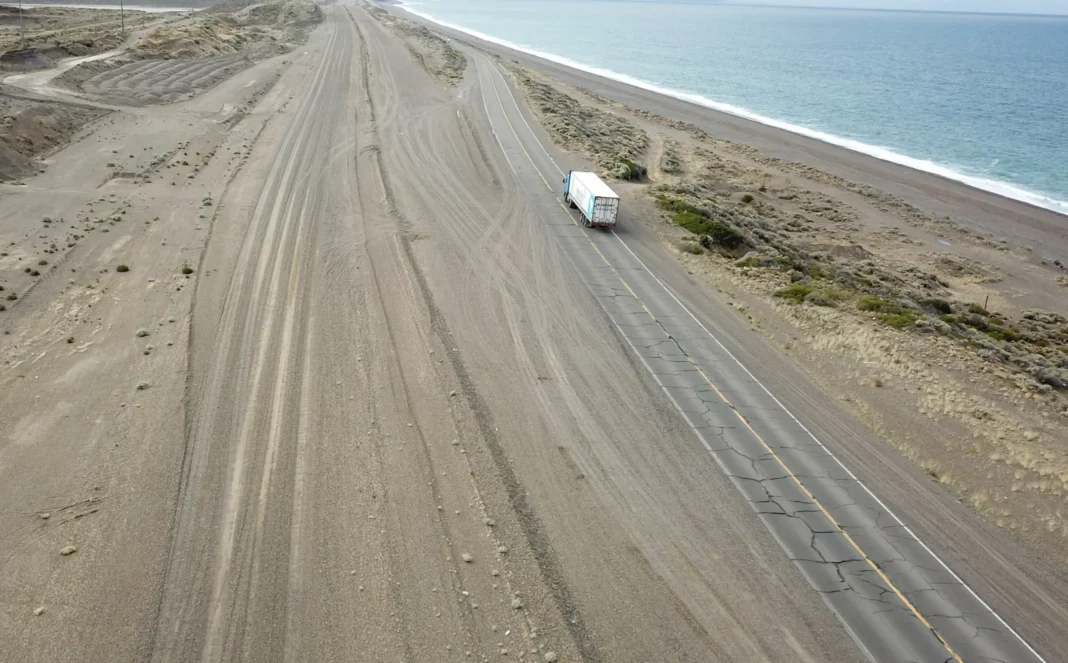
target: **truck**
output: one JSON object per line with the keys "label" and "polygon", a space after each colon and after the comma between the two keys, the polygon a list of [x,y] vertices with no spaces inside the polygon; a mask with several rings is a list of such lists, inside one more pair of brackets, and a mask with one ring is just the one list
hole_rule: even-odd
{"label": "truck", "polygon": [[607,228],[615,228],[619,206],[619,198],[594,172],[570,171],[563,181],[564,187],[564,200],[571,208],[578,208],[584,227]]}

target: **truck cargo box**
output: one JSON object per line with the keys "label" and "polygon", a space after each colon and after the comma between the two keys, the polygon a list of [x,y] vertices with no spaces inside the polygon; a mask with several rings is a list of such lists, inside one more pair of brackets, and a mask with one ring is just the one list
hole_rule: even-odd
{"label": "truck cargo box", "polygon": [[564,182],[564,199],[570,207],[579,209],[585,227],[615,228],[619,205],[619,198],[594,172],[570,171]]}

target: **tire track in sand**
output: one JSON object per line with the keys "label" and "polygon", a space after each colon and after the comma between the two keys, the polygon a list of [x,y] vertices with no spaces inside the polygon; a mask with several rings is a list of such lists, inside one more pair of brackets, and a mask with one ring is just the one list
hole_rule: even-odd
{"label": "tire track in sand", "polygon": [[[250,220],[225,298],[208,375],[190,383],[186,400],[190,414],[187,418],[186,450],[172,533],[172,542],[156,628],[152,661],[235,660],[240,654],[232,650],[239,641],[240,620],[232,619],[241,595],[234,583],[248,591],[248,574],[235,573],[234,563],[239,547],[247,551],[244,556],[255,555],[255,543],[248,548],[248,518],[257,505],[247,504],[245,473],[257,470],[262,473],[261,490],[270,473],[270,456],[250,455],[248,444],[268,363],[266,356],[279,322],[286,337],[294,336],[294,286],[300,281],[302,226],[292,223],[296,197],[292,193],[301,168],[309,159],[308,146],[322,140],[323,124],[306,121],[322,102],[326,82],[345,61],[345,49],[338,45],[336,30],[329,36],[324,55],[311,81],[308,94],[280,144]],[[285,267],[289,267],[287,306],[281,322],[277,303]],[[285,367],[274,382],[276,392],[285,380]],[[277,365],[288,366],[289,356],[277,357]],[[211,498],[221,493],[223,509]],[[264,505],[260,499],[258,518],[262,521]],[[306,213],[307,191],[300,211]]]}

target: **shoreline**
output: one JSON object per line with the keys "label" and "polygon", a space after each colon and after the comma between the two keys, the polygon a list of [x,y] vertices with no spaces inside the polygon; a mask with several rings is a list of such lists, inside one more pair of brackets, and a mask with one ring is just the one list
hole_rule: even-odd
{"label": "shoreline", "polygon": [[959,184],[980,192],[1064,217],[1068,227],[1068,200],[1062,200],[1009,183],[958,172],[951,167],[896,152],[892,149],[838,136],[762,115],[747,109],[709,99],[697,93],[665,87],[608,69],[586,65],[566,57],[524,46],[440,19],[411,7],[407,3],[389,0],[380,4],[399,9],[411,16],[432,24],[438,28],[461,34],[463,38],[476,40],[487,50],[503,49],[513,55],[517,54],[572,71],[576,74],[627,87],[693,106],[827,145],[838,149]]}

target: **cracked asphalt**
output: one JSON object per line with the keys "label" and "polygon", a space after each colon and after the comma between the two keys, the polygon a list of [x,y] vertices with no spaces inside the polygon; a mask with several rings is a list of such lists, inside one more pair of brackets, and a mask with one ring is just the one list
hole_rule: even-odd
{"label": "cracked asphalt", "polygon": [[953,573],[774,397],[627,246],[625,222],[616,233],[583,229],[576,223],[577,215],[564,207],[556,184],[571,165],[550,155],[548,144],[514,100],[508,82],[486,57],[471,51],[484,96],[505,101],[490,109],[491,125],[514,171],[532,182],[529,202],[629,347],[811,586],[829,606],[870,659],[878,661],[1042,661],[1041,657]]}

